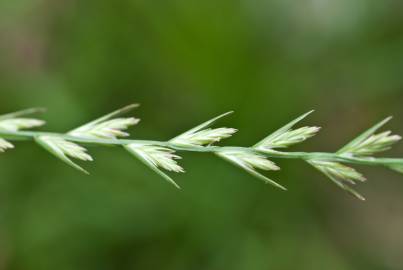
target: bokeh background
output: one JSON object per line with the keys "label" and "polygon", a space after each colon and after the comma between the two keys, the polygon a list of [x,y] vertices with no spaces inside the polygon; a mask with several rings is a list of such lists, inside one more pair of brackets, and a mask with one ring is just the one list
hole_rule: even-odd
{"label": "bokeh background", "polygon": [[[46,130],[63,132],[131,102],[140,102],[143,106],[134,113],[143,120],[132,132],[132,137],[166,140],[222,112],[235,109],[236,114],[222,121],[223,125],[238,128],[241,132],[224,143],[230,145],[250,145],[298,115],[312,109],[317,111],[304,122],[325,127],[318,136],[293,149],[312,151],[335,151],[363,130],[390,114],[396,118],[388,127],[403,135],[403,2],[398,0],[239,0],[163,0],[89,1],[67,0],[14,0],[0,2],[0,111],[4,113],[32,106],[48,107]],[[357,188],[369,199],[363,203],[349,196],[312,168],[299,161],[277,161],[283,171],[268,174],[289,188],[288,193],[276,190],[212,155],[183,153],[186,174],[174,176],[184,190],[178,191],[119,148],[90,148],[96,162],[84,165],[92,174],[85,177],[31,143],[19,143],[16,149],[0,155],[0,269],[15,270],[204,269],[214,270],[297,269],[302,270],[403,269],[403,180],[401,175],[379,168],[359,168],[371,180]],[[400,143],[389,155],[402,156],[403,148]]]}

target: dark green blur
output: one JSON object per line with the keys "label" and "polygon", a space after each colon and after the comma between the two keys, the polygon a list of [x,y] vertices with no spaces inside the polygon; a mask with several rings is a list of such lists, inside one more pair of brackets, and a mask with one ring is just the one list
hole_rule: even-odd
{"label": "dark green blur", "polygon": [[[219,0],[115,0],[80,1],[76,0],[0,0],[0,114],[38,105],[49,109],[44,118],[48,123],[44,130],[63,132],[134,101],[143,104],[134,114],[143,121],[131,131],[133,138],[166,140],[216,115],[233,109],[236,113],[222,121],[222,125],[240,129],[239,134],[222,143],[229,145],[251,145],[295,117],[312,109],[317,111],[303,123],[324,127],[319,135],[293,149],[311,151],[335,151],[363,130],[388,115],[396,116],[388,127],[403,135],[403,2],[396,0],[243,0],[239,1]],[[279,191],[210,154],[181,153],[186,174],[173,176],[183,189],[178,191],[120,148],[89,148],[96,162],[81,164],[91,172],[90,176],[83,175],[67,166],[32,143],[22,142],[13,150],[0,155],[0,270],[163,270],[357,270],[398,270],[403,268],[403,176],[380,168],[357,167],[370,180],[356,188],[369,199],[363,203],[345,193],[308,165],[300,161],[277,160],[282,170],[267,175],[289,188],[288,192]],[[388,156],[403,156],[403,147],[400,143]]]}

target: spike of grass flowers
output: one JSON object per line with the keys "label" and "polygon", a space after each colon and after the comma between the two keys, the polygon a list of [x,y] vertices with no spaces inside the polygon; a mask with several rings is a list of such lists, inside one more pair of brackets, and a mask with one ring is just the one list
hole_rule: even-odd
{"label": "spike of grass flowers", "polygon": [[374,134],[392,118],[387,118],[369,129],[335,153],[313,152],[290,152],[276,150],[294,145],[314,136],[321,129],[317,127],[301,127],[293,130],[293,127],[311,113],[311,111],[297,118],[251,147],[218,146],[212,145],[222,140],[230,137],[238,130],[231,128],[209,128],[217,121],[233,112],[225,113],[205,122],[186,132],[168,141],[137,140],[124,138],[130,136],[126,129],[139,123],[139,119],[132,117],[121,117],[121,115],[129,112],[139,105],[132,104],[95,120],[66,133],[58,133],[24,130],[35,128],[44,125],[44,121],[34,118],[28,118],[27,115],[43,112],[43,109],[36,108],[0,115],[0,153],[15,147],[10,141],[32,140],[68,165],[83,172],[88,172],[71,160],[92,161],[92,157],[82,145],[118,146],[127,151],[176,187],[180,188],[165,171],[179,173],[185,172],[178,162],[181,157],[177,155],[176,151],[210,152],[240,168],[269,184],[281,189],[286,190],[283,186],[263,175],[257,170],[274,171],[281,169],[270,159],[277,158],[284,158],[301,159],[314,167],[325,175],[334,183],[360,200],[365,198],[351,187],[355,184],[366,180],[362,174],[345,164],[378,165],[403,173],[403,159],[395,158],[375,158],[374,154],[387,150],[394,144],[402,138],[397,135],[391,135],[390,131]]}

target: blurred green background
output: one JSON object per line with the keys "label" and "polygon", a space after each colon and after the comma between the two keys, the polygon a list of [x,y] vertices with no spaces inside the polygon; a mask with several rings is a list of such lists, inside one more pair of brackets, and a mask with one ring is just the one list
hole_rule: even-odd
{"label": "blurred green background", "polygon": [[[46,130],[62,132],[132,102],[140,102],[143,106],[134,113],[143,120],[131,133],[134,138],[166,140],[222,112],[235,109],[236,114],[222,121],[223,125],[240,129],[240,133],[223,143],[230,145],[251,145],[293,118],[311,109],[317,111],[304,122],[324,127],[318,136],[293,149],[312,151],[335,151],[363,130],[387,115],[396,115],[389,127],[403,135],[403,2],[398,0],[237,0],[164,0],[88,1],[66,0],[15,0],[0,2],[0,112],[4,113],[35,106],[48,107]],[[96,162],[84,165],[92,176],[81,175],[31,143],[18,143],[17,149],[0,155],[0,269],[30,270],[189,269],[230,270],[296,269],[302,270],[403,269],[403,180],[401,175],[378,168],[359,168],[371,180],[357,189],[369,199],[363,204],[340,190],[312,168],[299,161],[277,161],[283,170],[268,175],[288,187],[289,192],[280,192],[210,154],[182,153],[186,174],[174,176],[184,190],[178,191],[119,148],[90,148]],[[403,150],[401,143],[388,156],[402,156]]]}

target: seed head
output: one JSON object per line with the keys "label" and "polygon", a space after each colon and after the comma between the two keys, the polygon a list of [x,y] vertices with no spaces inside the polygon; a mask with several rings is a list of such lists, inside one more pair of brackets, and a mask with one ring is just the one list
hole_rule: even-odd
{"label": "seed head", "polygon": [[175,151],[171,149],[165,147],[148,145],[134,144],[127,145],[127,149],[138,154],[142,158],[149,163],[156,167],[160,167],[168,171],[171,171],[179,173],[183,173],[184,169],[180,166],[178,164],[176,160],[181,159],[181,156],[175,155]]}
{"label": "seed head", "polygon": [[171,143],[182,146],[201,146],[210,145],[220,141],[220,140],[231,137],[237,130],[233,128],[227,128],[219,128],[213,129],[209,128],[193,133],[186,133],[179,136],[170,141]]}
{"label": "seed head", "polygon": [[99,123],[94,125],[84,126],[73,131],[68,134],[77,137],[92,139],[94,138],[107,139],[115,139],[119,137],[126,137],[130,135],[126,132],[123,131],[127,129],[131,126],[138,124],[140,120],[131,116],[130,118],[118,118]]}
{"label": "seed head", "polygon": [[45,124],[45,122],[41,120],[29,118],[14,118],[10,119],[0,120],[0,129],[8,131],[14,132],[18,131],[22,129],[28,129],[41,126]]}
{"label": "seed head", "polygon": [[11,149],[14,148],[13,144],[12,144],[9,142],[1,138],[0,139],[0,152],[3,152],[7,150],[7,149]]}

